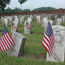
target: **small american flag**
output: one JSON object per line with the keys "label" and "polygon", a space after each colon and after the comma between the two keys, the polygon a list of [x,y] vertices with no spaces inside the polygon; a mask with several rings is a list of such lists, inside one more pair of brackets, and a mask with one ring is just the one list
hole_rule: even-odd
{"label": "small american flag", "polygon": [[13,32],[16,28],[16,27],[13,23],[12,25],[12,30]]}
{"label": "small american flag", "polygon": [[29,23],[27,21],[26,23],[26,27],[25,25],[26,29],[30,29],[31,27]]}
{"label": "small american flag", "polygon": [[40,22],[40,20],[38,19],[35,20],[38,22]]}
{"label": "small american flag", "polygon": [[0,42],[0,47],[1,51],[5,51],[13,45],[14,41],[11,37],[7,30],[5,25],[4,25],[2,34]]}
{"label": "small american flag", "polygon": [[49,55],[49,57],[52,52],[55,40],[54,37],[53,33],[50,22],[48,22],[48,26],[45,34],[44,35],[43,41],[42,42],[42,46],[45,48]]}

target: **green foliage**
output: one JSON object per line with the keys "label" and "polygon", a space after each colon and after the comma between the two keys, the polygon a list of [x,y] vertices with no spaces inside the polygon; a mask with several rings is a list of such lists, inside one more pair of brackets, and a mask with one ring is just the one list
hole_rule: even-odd
{"label": "green foliage", "polygon": [[0,0],[0,2],[1,8],[5,8],[7,3],[8,5],[10,2],[10,0]]}
{"label": "green foliage", "polygon": [[21,4],[27,1],[28,0],[18,0],[20,4]]}
{"label": "green foliage", "polygon": [[25,10],[21,10],[24,12],[30,12],[30,9],[23,9]]}
{"label": "green foliage", "polygon": [[9,4],[11,0],[2,0],[7,4]]}
{"label": "green foliage", "polygon": [[37,8],[32,11],[42,11],[51,10],[55,10],[55,8],[51,7],[40,7],[42,8]]}
{"label": "green foliage", "polygon": [[[26,9],[22,10],[16,7],[17,8],[12,9],[8,7],[8,8],[4,10],[5,13],[9,13],[14,12],[14,13],[19,12],[23,12],[21,11],[26,12],[30,12],[30,9]],[[0,8],[0,13],[2,13],[2,10]]]}

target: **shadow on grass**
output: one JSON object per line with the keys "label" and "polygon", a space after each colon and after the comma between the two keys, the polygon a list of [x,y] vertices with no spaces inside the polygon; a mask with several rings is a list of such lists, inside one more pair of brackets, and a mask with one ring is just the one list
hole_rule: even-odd
{"label": "shadow on grass", "polygon": [[42,32],[31,32],[31,34],[37,33],[38,34],[45,34]]}

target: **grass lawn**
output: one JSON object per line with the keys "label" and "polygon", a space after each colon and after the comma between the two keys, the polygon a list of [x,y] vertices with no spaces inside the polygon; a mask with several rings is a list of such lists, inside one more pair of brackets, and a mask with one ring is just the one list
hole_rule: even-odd
{"label": "grass lawn", "polygon": [[[26,41],[24,47],[24,55],[22,57],[8,56],[4,53],[0,51],[0,65],[65,65],[65,61],[64,63],[60,63],[50,62],[45,61],[46,57],[46,51],[43,47],[42,45],[42,41],[44,34],[44,32],[45,28],[40,26],[42,25],[38,23],[37,24],[35,20],[33,20],[32,25],[31,32],[33,33],[29,34],[24,34],[24,21],[21,25],[20,23],[17,30],[17,32],[23,33],[26,37]],[[3,24],[0,22],[0,36],[1,38]],[[11,34],[11,26],[9,23],[7,28],[10,34]],[[64,25],[63,22],[62,25]],[[56,24],[55,22],[54,25]]]}

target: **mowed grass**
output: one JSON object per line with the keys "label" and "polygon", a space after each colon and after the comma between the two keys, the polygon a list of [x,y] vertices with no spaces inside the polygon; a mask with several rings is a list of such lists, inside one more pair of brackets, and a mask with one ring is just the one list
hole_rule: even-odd
{"label": "mowed grass", "polygon": [[[31,34],[24,34],[24,24],[24,20],[23,23],[18,25],[17,32],[21,33],[25,35],[26,37],[26,39],[24,47],[24,55],[21,57],[9,56],[5,53],[0,51],[0,65],[65,65],[65,62],[63,63],[47,62],[46,59],[46,51],[43,47],[42,44],[42,40],[44,36],[44,34],[45,28],[40,25],[42,24],[36,23],[36,22],[34,19],[32,23]],[[8,24],[7,30],[9,31],[10,35],[12,35],[11,32],[11,24]],[[0,38],[2,34],[2,32],[3,24],[0,22]],[[55,23],[54,22],[54,24],[55,24]]]}

